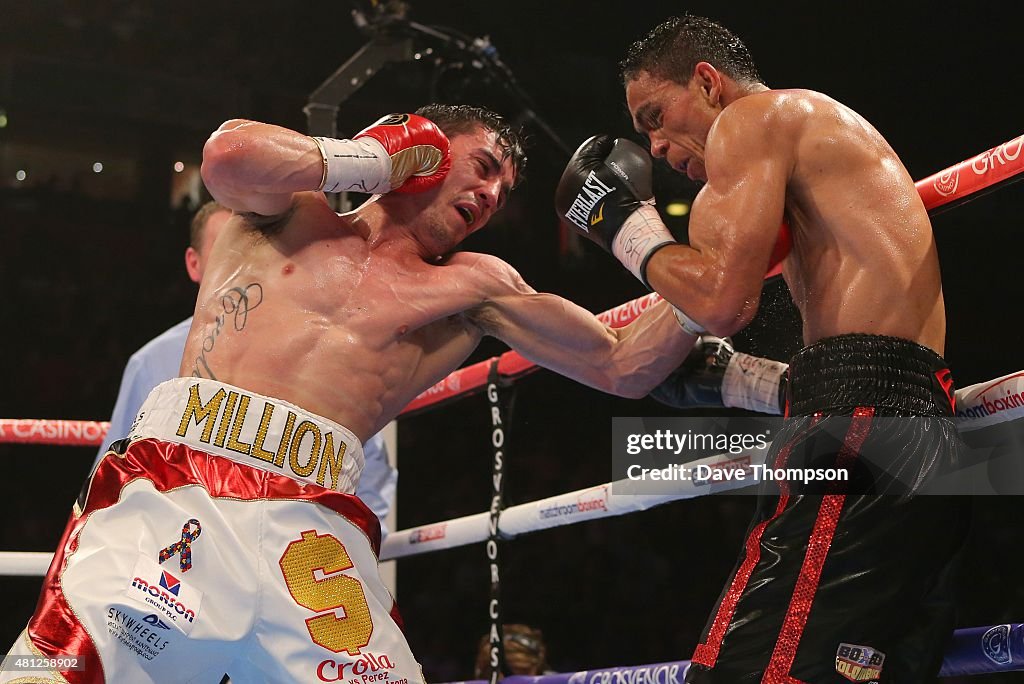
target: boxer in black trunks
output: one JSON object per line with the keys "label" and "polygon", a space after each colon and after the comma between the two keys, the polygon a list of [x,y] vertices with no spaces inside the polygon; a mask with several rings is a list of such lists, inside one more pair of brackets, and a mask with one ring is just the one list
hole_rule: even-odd
{"label": "boxer in black trunks", "polygon": [[[953,621],[949,582],[965,533],[968,500],[922,496],[918,493],[955,454],[956,434],[951,422],[953,381],[943,359],[945,316],[937,255],[928,216],[908,172],[884,138],[856,112],[823,94],[806,90],[773,90],[765,86],[746,47],[733,33],[706,18],[687,16],[667,20],[631,48],[622,65],[628,107],[636,130],[649,138],[650,154],[704,185],[691,206],[688,245],[676,243],[652,205],[650,157],[630,142],[600,135],[583,143],[565,171],[555,200],[560,214],[673,304],[685,329],[729,336],[744,327],[757,311],[764,275],[777,258],[803,318],[805,349],[792,358],[789,383],[789,424],[774,441],[769,463],[780,465],[827,459],[835,466],[857,470],[862,449],[875,446],[893,453],[892,472],[862,489],[863,479],[812,496],[796,490],[764,491],[739,560],[694,655],[687,682],[925,682],[935,677]],[[846,430],[838,441],[818,439],[839,420]],[[863,491],[897,493],[901,496],[862,496]]]}

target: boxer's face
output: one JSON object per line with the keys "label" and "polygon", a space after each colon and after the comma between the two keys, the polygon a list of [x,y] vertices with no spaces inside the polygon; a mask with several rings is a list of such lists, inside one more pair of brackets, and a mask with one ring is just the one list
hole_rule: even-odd
{"label": "boxer's face", "polygon": [[430,202],[422,217],[426,223],[432,249],[441,254],[449,252],[467,236],[483,227],[497,211],[503,207],[515,181],[515,171],[510,158],[503,159],[503,151],[497,143],[495,132],[478,126],[473,132],[453,135],[450,139],[451,170],[440,186],[423,194]]}
{"label": "boxer's face", "polygon": [[699,71],[685,84],[654,76],[645,70],[626,84],[627,104],[636,130],[649,137],[651,156],[665,159],[675,171],[686,174],[691,180],[707,181],[704,152],[708,133],[720,109],[717,105],[717,98],[711,97],[706,80],[698,75]]}

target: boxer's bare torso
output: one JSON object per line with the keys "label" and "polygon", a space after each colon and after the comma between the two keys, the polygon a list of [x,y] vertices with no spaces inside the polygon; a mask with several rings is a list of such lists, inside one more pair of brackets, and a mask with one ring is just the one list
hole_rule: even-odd
{"label": "boxer's bare torso", "polygon": [[938,260],[930,222],[912,179],[892,148],[868,122],[845,106],[821,94],[808,91],[775,91],[767,108],[784,120],[791,119],[781,130],[795,150],[795,160],[786,191],[786,211],[794,236],[794,246],[783,273],[804,319],[805,342],[848,332],[878,333],[913,340],[942,354],[945,334],[945,317]]}
{"label": "boxer's bare torso", "polygon": [[[743,94],[735,82],[723,79],[724,107],[717,116],[692,113],[701,106],[692,88],[644,75],[629,84],[627,95],[639,129],[651,133],[653,153],[696,180],[707,180],[692,205],[689,240],[699,256],[678,252],[676,261],[652,258],[648,275],[656,289],[666,295],[665,279],[674,280],[673,268],[715,285],[681,291],[677,304],[700,321],[702,312],[710,320],[728,334],[748,323],[756,310],[766,261],[783,216],[790,222],[794,245],[783,272],[804,320],[804,341],[809,344],[826,337],[855,332],[899,336],[943,352],[945,319],[937,254],[928,216],[912,180],[892,148],[870,124],[846,106],[822,94],[805,90],[769,90],[761,86]],[[673,287],[687,287],[685,277]]]}
{"label": "boxer's bare torso", "polygon": [[[287,235],[267,238],[236,216],[217,248],[220,257],[209,271],[199,297],[193,328],[185,353],[182,373],[220,379],[267,395],[283,398],[348,426],[360,435],[378,430],[381,416],[393,416],[413,397],[457,367],[475,347],[483,333],[462,313],[482,303],[497,274],[479,277],[474,265],[497,260],[458,254],[443,265],[431,265],[393,241],[383,240],[371,246],[359,216],[339,217],[314,194],[299,198]],[[233,243],[251,243],[244,251],[230,248]]]}
{"label": "boxer's bare torso", "polygon": [[[488,255],[457,253],[443,259],[432,255],[451,249],[470,232],[482,226],[500,203],[512,180],[511,168],[485,172],[473,161],[475,147],[493,145],[491,138],[460,135],[452,139],[453,169],[438,193],[384,198],[345,215],[336,215],[319,192],[295,192],[278,218],[259,230],[245,214],[236,214],[222,232],[209,257],[180,374],[210,377],[289,401],[346,426],[363,440],[378,430],[418,394],[459,366],[487,333],[500,338],[531,359],[592,386],[622,394],[642,396],[685,358],[693,339],[681,333],[668,307],[658,306],[630,328],[614,331],[597,322],[592,315],[558,296],[534,292],[504,261]],[[468,225],[455,205],[470,201],[473,220]],[[484,184],[494,190],[466,192]]]}

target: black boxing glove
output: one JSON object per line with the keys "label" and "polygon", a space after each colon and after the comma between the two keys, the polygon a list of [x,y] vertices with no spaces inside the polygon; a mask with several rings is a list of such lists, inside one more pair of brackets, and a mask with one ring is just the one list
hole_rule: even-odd
{"label": "black boxing glove", "polygon": [[608,135],[598,135],[585,140],[571,158],[559,182],[555,198],[556,210],[560,218],[613,255],[649,288],[645,273],[647,262],[657,249],[677,242],[661,220],[655,208],[652,187],[652,161],[650,155],[641,147],[626,139],[613,139]]}
{"label": "black boxing glove", "polygon": [[650,393],[651,397],[664,404],[678,408],[727,407],[744,409],[779,416],[784,412],[787,383],[786,372],[788,364],[735,351],[729,339],[702,334],[683,364]]}
{"label": "black boxing glove", "polygon": [[679,408],[725,407],[722,392],[723,379],[729,363],[735,352],[729,338],[721,338],[709,335],[704,335],[697,338],[692,350],[682,364],[661,383],[650,392],[649,396],[666,405]]}

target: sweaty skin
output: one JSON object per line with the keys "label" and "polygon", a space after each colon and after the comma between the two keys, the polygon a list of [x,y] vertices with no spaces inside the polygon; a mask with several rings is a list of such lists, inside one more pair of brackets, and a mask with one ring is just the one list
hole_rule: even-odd
{"label": "sweaty skin", "polygon": [[470,233],[482,227],[504,202],[515,178],[511,162],[503,159],[493,133],[481,127],[451,139],[452,169],[441,185],[423,193],[386,195],[347,214],[337,215],[317,191],[324,167],[313,140],[295,132],[256,122],[228,121],[210,138],[204,151],[203,177],[213,196],[236,212],[220,235],[209,257],[180,374],[210,377],[291,402],[348,427],[364,440],[393,418],[415,396],[443,378],[465,360],[485,334],[498,337],[531,360],[596,388],[626,396],[642,397],[685,358],[695,338],[682,332],[665,303],[652,307],[629,326],[614,330],[603,325],[590,313],[558,296],[535,292],[510,265],[493,256],[469,253],[446,254]]}
{"label": "sweaty skin", "polygon": [[664,158],[676,170],[705,183],[694,201],[689,218],[690,246],[674,245],[656,252],[646,271],[653,288],[717,335],[731,335],[748,323],[756,311],[767,263],[783,217],[790,222],[794,246],[783,266],[783,275],[803,316],[804,340],[807,345],[825,337],[854,332],[899,336],[944,353],[945,319],[938,261],[930,221],[911,178],[893,149],[867,121],[844,105],[820,93],[806,90],[770,90],[761,84],[741,84],[702,61],[686,86],[642,72],[626,86],[627,102],[637,130],[650,136],[651,155]]}

